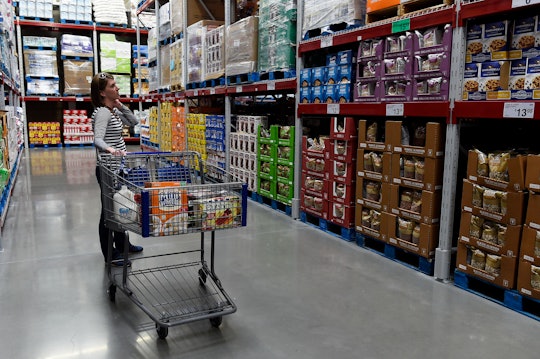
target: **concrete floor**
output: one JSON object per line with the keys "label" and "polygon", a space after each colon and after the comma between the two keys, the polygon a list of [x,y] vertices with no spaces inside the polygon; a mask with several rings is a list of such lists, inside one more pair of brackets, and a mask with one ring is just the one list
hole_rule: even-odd
{"label": "concrete floor", "polygon": [[[122,293],[118,292],[114,303],[109,301],[106,291],[108,280],[98,243],[99,190],[94,177],[93,149],[68,148],[64,149],[33,149],[23,156],[10,207],[0,241],[0,358],[56,359],[65,358],[247,358],[251,359],[280,358],[363,358],[538,358],[540,322],[420,273],[250,201],[247,228],[217,232],[216,270],[225,288],[238,305],[238,312],[225,317],[219,329],[212,328],[207,320],[170,328],[167,340],[158,340],[153,322]],[[143,239],[132,236],[133,242],[145,246],[145,254],[198,244],[198,236]]]}

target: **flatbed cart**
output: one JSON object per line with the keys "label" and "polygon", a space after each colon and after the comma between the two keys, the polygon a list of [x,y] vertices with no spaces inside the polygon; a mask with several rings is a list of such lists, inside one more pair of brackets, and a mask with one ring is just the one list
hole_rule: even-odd
{"label": "flatbed cart", "polygon": [[[129,154],[123,157],[101,156],[99,162],[101,176],[102,200],[106,225],[109,230],[109,247],[107,265],[109,280],[108,292],[110,300],[114,302],[117,288],[146,313],[155,323],[159,338],[166,339],[169,327],[200,320],[209,319],[212,326],[217,327],[222,324],[222,316],[234,313],[238,309],[224,289],[214,269],[215,245],[215,231],[245,226],[247,211],[247,185],[241,182],[209,183],[205,175],[205,165],[197,152],[179,152],[175,153],[145,153]],[[130,231],[146,237],[177,236],[190,233],[200,233],[200,247],[178,252],[132,258],[133,269],[125,259],[122,268],[113,268],[112,251],[112,231]],[[208,264],[205,255],[205,232],[211,232],[210,259]],[[148,262],[155,264],[157,260],[146,261],[150,258],[158,258],[161,266],[149,266]],[[128,258],[128,238],[126,234],[124,258]],[[185,257],[190,257],[189,261],[179,261]]]}

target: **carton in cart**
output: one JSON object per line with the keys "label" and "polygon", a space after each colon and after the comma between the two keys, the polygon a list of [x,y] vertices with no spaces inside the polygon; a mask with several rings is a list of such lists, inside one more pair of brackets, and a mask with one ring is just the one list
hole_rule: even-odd
{"label": "carton in cart", "polygon": [[223,228],[230,228],[241,223],[241,205],[240,198],[235,195],[218,195],[205,198],[199,198],[191,202],[193,206],[193,214],[197,223],[200,223],[200,230],[204,231],[208,231]]}
{"label": "carton in cart", "polygon": [[187,233],[188,214],[187,216],[188,206],[187,192],[182,186],[184,182],[172,182],[146,182],[145,187],[150,188],[150,229],[153,235],[160,236]]}

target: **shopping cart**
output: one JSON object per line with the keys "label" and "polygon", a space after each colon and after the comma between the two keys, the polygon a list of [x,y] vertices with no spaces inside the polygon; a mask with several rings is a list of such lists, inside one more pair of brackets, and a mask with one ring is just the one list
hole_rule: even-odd
{"label": "shopping cart", "polygon": [[[245,226],[247,211],[247,185],[240,182],[210,183],[205,175],[206,168],[199,154],[195,152],[145,153],[129,154],[123,157],[111,156],[101,156],[99,162],[102,186],[102,202],[106,226],[109,230],[109,247],[107,265],[110,282],[108,292],[110,300],[114,302],[117,288],[146,313],[155,323],[158,335],[162,339],[167,337],[169,327],[208,318],[212,326],[217,327],[222,324],[222,316],[233,313],[237,309],[231,298],[225,291],[214,270],[215,242],[215,231]],[[200,248],[155,255],[132,258],[133,268],[125,260],[122,268],[112,268],[112,231],[130,231],[145,237],[173,236],[191,233],[200,233]],[[205,232],[210,232],[211,236],[209,264],[205,258]],[[126,234],[124,258],[128,255],[128,238]],[[160,266],[152,266],[157,260],[147,260],[159,257]]]}

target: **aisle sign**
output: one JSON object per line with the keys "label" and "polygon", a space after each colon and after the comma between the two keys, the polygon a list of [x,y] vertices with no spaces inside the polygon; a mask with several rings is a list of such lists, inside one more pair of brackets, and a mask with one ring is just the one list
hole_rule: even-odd
{"label": "aisle sign", "polygon": [[537,4],[540,4],[540,0],[512,0],[512,8],[522,7],[525,6]]}
{"label": "aisle sign", "polygon": [[271,82],[267,83],[267,91],[274,91],[275,89],[275,82]]}
{"label": "aisle sign", "polygon": [[320,47],[322,48],[329,47],[333,46],[333,37],[331,36],[323,36],[320,41]]}
{"label": "aisle sign", "polygon": [[327,114],[333,114],[338,115],[340,112],[340,104],[327,104]]}
{"label": "aisle sign", "polygon": [[403,116],[404,114],[404,104],[402,103],[400,104],[387,104],[386,107],[386,116]]}
{"label": "aisle sign", "polygon": [[392,22],[392,33],[395,33],[402,32],[410,30],[410,18],[406,19],[405,19]]}
{"label": "aisle sign", "polygon": [[504,104],[503,114],[503,118],[526,118],[531,119],[534,117],[535,103],[508,102]]}

